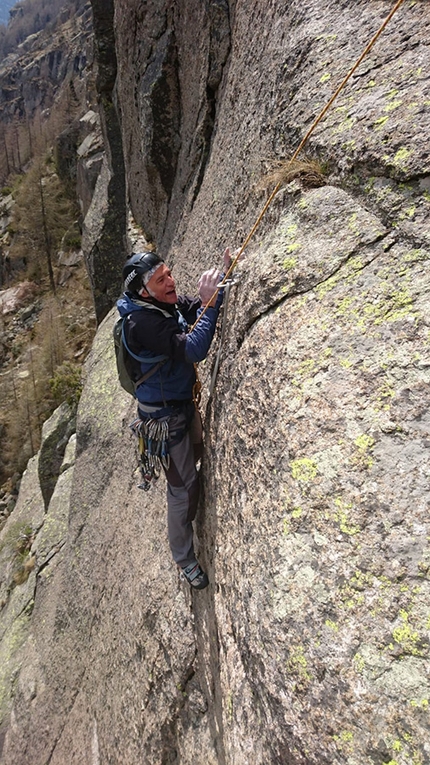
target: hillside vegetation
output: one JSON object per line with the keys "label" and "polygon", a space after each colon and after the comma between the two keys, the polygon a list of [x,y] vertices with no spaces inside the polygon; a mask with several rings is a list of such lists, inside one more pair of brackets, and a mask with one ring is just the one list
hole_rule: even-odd
{"label": "hillside vegetation", "polygon": [[74,87],[73,66],[64,66],[63,82],[57,72],[49,83],[49,91],[42,77],[31,79],[33,102],[28,118],[22,119],[21,101],[28,109],[28,85],[24,78],[21,84],[16,72],[49,58],[50,48],[60,50],[61,59],[67,63],[68,45],[76,30],[69,18],[83,3],[78,0],[66,4],[62,1],[25,0],[15,6],[9,28],[0,28],[5,52],[12,50],[28,35],[43,30],[43,38],[27,57],[18,51],[18,67],[13,75],[5,65],[3,71],[4,81],[13,80],[17,94],[15,111],[10,99],[0,100],[0,140],[4,149],[0,163],[0,179],[3,186],[0,197],[1,224],[0,229],[0,396],[2,403],[0,414],[0,486],[6,482],[6,490],[13,490],[29,459],[38,449],[43,422],[61,401],[67,400],[75,406],[80,393],[80,368],[96,329],[89,281],[80,250],[82,215],[76,192],[76,165],[65,160],[63,144],[57,140],[60,135],[78,135],[79,119],[87,109],[85,90]]}
{"label": "hillside vegetation", "polygon": [[10,19],[8,25],[0,24],[0,61],[6,56],[17,48],[26,38],[43,30],[48,32],[56,25],[60,12],[63,20],[76,11],[85,4],[82,0],[69,0],[65,2],[61,0],[20,0],[10,11]]}

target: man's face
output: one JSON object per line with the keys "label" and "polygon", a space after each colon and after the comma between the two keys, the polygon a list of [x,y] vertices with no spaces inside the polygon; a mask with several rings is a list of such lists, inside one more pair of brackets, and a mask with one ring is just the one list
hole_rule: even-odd
{"label": "man's face", "polygon": [[155,272],[148,282],[145,288],[150,295],[160,302],[171,304],[176,304],[178,297],[176,291],[176,286],[170,270],[165,264],[162,264]]}

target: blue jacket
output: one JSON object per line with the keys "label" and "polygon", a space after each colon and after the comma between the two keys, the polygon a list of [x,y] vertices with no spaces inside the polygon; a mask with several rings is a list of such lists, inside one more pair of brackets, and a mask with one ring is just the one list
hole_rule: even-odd
{"label": "blue jacket", "polygon": [[132,353],[142,357],[145,361],[139,362],[129,356],[130,373],[135,381],[156,366],[158,361],[149,364],[153,358],[163,356],[168,359],[160,368],[137,388],[136,393],[138,401],[149,404],[191,399],[195,380],[194,363],[202,361],[208,353],[214,334],[219,311],[222,301],[222,294],[218,295],[216,308],[208,308],[194,329],[188,333],[188,324],[193,324],[202,311],[200,300],[179,295],[177,306],[138,298],[126,291],[117,302],[120,315],[126,318],[124,325],[127,345]]}

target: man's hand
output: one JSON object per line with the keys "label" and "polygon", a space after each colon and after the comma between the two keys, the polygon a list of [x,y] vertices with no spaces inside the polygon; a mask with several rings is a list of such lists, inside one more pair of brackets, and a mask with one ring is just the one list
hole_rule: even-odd
{"label": "man's hand", "polygon": [[213,268],[201,274],[198,287],[199,292],[199,296],[202,302],[202,306],[214,307],[216,302],[216,297],[217,287],[220,281],[221,275],[220,270]]}

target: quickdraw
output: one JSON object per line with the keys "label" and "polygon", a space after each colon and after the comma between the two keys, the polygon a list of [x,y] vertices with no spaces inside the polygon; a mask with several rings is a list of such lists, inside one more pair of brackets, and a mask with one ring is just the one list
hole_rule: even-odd
{"label": "quickdraw", "polygon": [[192,391],[193,399],[194,403],[197,410],[198,410],[201,402],[201,394],[202,384],[199,377],[198,370],[198,366],[195,362],[194,367],[196,379],[193,388],[193,393]]}
{"label": "quickdraw", "polygon": [[168,469],[170,464],[170,457],[168,448],[169,430],[169,424],[168,420],[162,420],[150,419],[145,421],[137,418],[130,424],[130,428],[134,434],[138,439],[138,446],[142,483],[138,484],[138,488],[148,491],[153,481],[159,478],[162,468]]}

